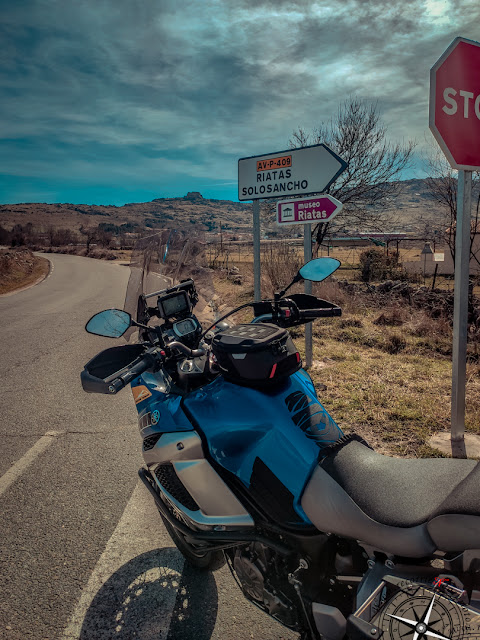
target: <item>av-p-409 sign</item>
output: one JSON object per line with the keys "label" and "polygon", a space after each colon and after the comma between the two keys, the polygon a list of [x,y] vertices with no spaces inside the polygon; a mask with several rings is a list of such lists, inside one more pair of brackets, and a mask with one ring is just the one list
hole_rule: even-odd
{"label": "av-p-409 sign", "polygon": [[325,144],[320,144],[301,148],[245,158],[241,158],[238,162],[238,176],[239,194],[237,198],[241,201],[285,197],[315,193],[322,193],[345,169],[348,164]]}

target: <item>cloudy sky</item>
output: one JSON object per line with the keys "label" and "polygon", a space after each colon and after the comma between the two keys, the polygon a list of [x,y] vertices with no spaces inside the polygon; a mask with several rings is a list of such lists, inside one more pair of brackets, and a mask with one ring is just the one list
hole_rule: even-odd
{"label": "cloudy sky", "polygon": [[199,191],[206,197],[237,200],[237,158],[286,149],[293,130],[300,126],[310,129],[334,115],[340,102],[351,95],[376,101],[392,140],[415,138],[421,145],[436,144],[428,130],[429,69],[456,36],[480,40],[480,0],[311,0],[0,0],[0,145],[0,202],[61,202],[118,204],[185,195],[189,191]]}

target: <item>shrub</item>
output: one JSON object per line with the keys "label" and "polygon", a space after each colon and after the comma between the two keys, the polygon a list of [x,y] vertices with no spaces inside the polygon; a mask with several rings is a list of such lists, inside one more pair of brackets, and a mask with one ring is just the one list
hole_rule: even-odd
{"label": "shrub", "polygon": [[373,322],[375,325],[386,326],[399,326],[403,325],[404,321],[402,317],[402,312],[397,306],[387,311],[381,313]]}
{"label": "shrub", "polygon": [[340,306],[345,312],[354,313],[362,313],[366,307],[361,295],[357,295],[356,290],[345,288],[344,283],[329,278],[325,282],[313,283],[313,294],[321,298]]}
{"label": "shrub", "polygon": [[394,252],[388,255],[381,249],[368,249],[360,254],[360,259],[361,277],[362,281],[367,283],[374,280],[383,280],[387,279],[402,280],[408,280],[408,275],[404,270],[399,263],[399,256],[398,252]]}
{"label": "shrub", "polygon": [[280,291],[292,281],[302,264],[301,260],[296,254],[293,246],[288,241],[282,241],[269,246],[262,254],[261,259],[261,270],[268,280],[272,293]]}
{"label": "shrub", "polygon": [[391,334],[386,340],[385,345],[385,349],[388,353],[392,354],[396,354],[402,351],[406,348],[407,344],[406,340],[400,335],[396,334]]}
{"label": "shrub", "polygon": [[116,259],[116,255],[114,252],[104,249],[103,250],[97,249],[93,249],[95,250],[89,252],[89,256],[93,258],[107,260],[114,260]]}
{"label": "shrub", "polygon": [[433,318],[424,309],[414,314],[410,323],[410,334],[419,337],[423,337],[442,336],[451,339],[452,331],[451,325],[448,319],[443,317]]}
{"label": "shrub", "polygon": [[353,318],[348,318],[342,319],[339,323],[339,327],[343,329],[349,327],[363,328],[364,325],[360,319],[352,317]]}

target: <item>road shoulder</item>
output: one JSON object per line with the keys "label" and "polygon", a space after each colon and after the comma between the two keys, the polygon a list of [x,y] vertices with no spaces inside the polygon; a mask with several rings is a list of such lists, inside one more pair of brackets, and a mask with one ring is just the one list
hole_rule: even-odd
{"label": "road shoulder", "polygon": [[28,250],[24,250],[16,251],[14,249],[1,252],[0,256],[2,276],[0,280],[0,297],[10,296],[30,288],[39,284],[49,276],[52,270],[52,262],[45,257],[35,254]]}

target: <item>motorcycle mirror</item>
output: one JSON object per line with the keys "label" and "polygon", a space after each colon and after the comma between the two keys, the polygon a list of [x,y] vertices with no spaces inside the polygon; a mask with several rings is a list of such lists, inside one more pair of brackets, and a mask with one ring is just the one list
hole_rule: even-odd
{"label": "motorcycle mirror", "polygon": [[130,314],[122,310],[116,309],[109,309],[95,314],[87,323],[85,327],[86,331],[93,334],[113,338],[117,338],[122,336],[132,324],[132,320]]}
{"label": "motorcycle mirror", "polygon": [[301,267],[292,281],[283,291],[278,294],[279,298],[283,297],[290,287],[294,284],[302,280],[306,280],[319,282],[322,281],[337,270],[341,264],[339,260],[327,257],[322,257],[311,260]]}
{"label": "motorcycle mirror", "polygon": [[322,257],[311,260],[301,267],[298,273],[305,280],[314,281],[318,282],[322,281],[337,270],[341,264],[339,260],[327,257]]}

